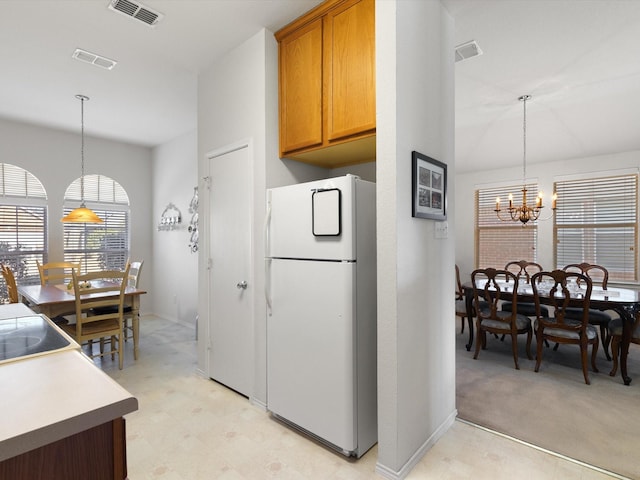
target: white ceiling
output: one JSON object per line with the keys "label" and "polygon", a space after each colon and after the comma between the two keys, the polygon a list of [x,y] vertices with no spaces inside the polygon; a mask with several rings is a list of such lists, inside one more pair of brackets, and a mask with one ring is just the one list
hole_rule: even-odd
{"label": "white ceiling", "polygon": [[[80,102],[74,95],[83,94],[91,98],[85,105],[85,133],[150,146],[161,144],[196,128],[197,116],[197,74],[226,52],[239,45],[265,27],[274,32],[318,4],[319,0],[142,0],[144,6],[164,14],[163,18],[154,28],[109,9],[110,0],[0,0],[0,117],[76,131],[80,130]],[[72,54],[77,47],[118,61],[116,67],[110,71],[72,59]]]}
{"label": "white ceiling", "polygon": [[531,93],[532,98],[527,104],[527,164],[640,149],[640,0],[442,0],[455,19],[455,45],[475,39],[484,53],[456,64],[456,172],[467,172],[507,165],[521,165],[523,154],[523,106],[517,97]]}
{"label": "white ceiling", "polygon": [[[320,0],[145,0],[143,4],[164,14],[163,20],[153,28],[107,9],[110,0],[1,0],[0,5],[0,117],[78,131],[80,119],[78,92],[92,98],[85,106],[85,132],[152,147],[195,129],[197,73],[264,27],[277,30],[317,4]],[[533,95],[527,106],[527,159],[529,163],[640,149],[640,0],[441,0],[455,19],[455,45],[476,39],[485,54],[456,64],[456,171],[465,172],[507,165],[522,164],[522,103],[516,99],[523,94]],[[119,63],[111,72],[70,58],[77,47],[114,59]]]}

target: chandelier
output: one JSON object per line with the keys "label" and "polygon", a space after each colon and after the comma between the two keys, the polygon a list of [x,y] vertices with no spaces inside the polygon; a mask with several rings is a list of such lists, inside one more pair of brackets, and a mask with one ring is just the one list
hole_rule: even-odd
{"label": "chandelier", "polygon": [[[524,111],[523,128],[523,170],[522,193],[522,202],[520,206],[514,206],[513,195],[509,193],[509,205],[507,210],[509,214],[509,218],[505,218],[501,217],[500,198],[496,197],[496,206],[495,211],[498,217],[502,221],[521,221],[524,227],[528,222],[538,220],[543,208],[543,195],[540,191],[535,200],[535,204],[529,205],[527,203],[526,172],[526,102],[531,99],[531,95],[522,95],[517,99],[523,102]],[[552,199],[552,209],[555,213],[556,208],[557,194],[554,193]]]}
{"label": "chandelier", "polygon": [[84,102],[89,100],[89,97],[82,95],[76,95],[76,98],[81,101],[81,175],[80,179],[81,193],[81,206],[73,210],[67,215],[62,218],[60,222],[67,223],[103,223],[103,220],[94,212],[85,206],[84,191]]}

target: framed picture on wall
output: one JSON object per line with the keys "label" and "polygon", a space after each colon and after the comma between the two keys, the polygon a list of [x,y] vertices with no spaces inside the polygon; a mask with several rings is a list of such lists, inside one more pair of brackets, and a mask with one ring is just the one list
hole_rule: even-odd
{"label": "framed picture on wall", "polygon": [[414,217],[438,220],[446,220],[447,165],[439,161],[415,151],[412,151],[412,216]]}

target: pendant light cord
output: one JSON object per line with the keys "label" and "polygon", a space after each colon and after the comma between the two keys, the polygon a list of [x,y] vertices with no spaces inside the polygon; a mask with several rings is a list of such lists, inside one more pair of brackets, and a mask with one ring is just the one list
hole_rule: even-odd
{"label": "pendant light cord", "polygon": [[82,95],[75,95],[81,102],[81,180],[81,207],[85,207],[84,190],[84,102],[90,99],[89,97]]}
{"label": "pendant light cord", "polygon": [[84,103],[85,99],[81,97],[81,204],[83,205],[85,204],[84,199]]}

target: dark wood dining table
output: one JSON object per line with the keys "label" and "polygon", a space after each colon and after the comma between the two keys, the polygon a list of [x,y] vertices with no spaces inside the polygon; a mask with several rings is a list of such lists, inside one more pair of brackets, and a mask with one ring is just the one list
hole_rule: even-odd
{"label": "dark wood dining table", "polygon": [[[594,287],[592,291],[590,302],[590,308],[601,310],[611,310],[616,312],[623,321],[623,331],[620,349],[620,366],[621,376],[625,385],[629,385],[632,379],[627,374],[627,360],[632,331],[636,318],[640,313],[640,291],[636,289],[609,287],[605,290]],[[469,330],[469,338],[466,348],[469,352],[474,342],[473,308],[473,286],[471,282],[463,283]],[[518,288],[517,302],[533,302],[533,293],[529,284]],[[541,296],[541,303],[546,303],[544,296]]]}
{"label": "dark wood dining table", "polygon": [[[24,285],[18,286],[18,293],[24,303],[36,312],[41,313],[52,319],[58,316],[71,315],[75,315],[75,294],[73,290],[67,289],[66,285],[62,284],[52,285],[41,285]],[[125,295],[124,304],[131,307],[134,347],[134,358],[138,358],[139,328],[139,321],[140,295],[147,293],[143,290],[127,286],[125,290]],[[96,296],[105,295],[104,294],[91,294]]]}

